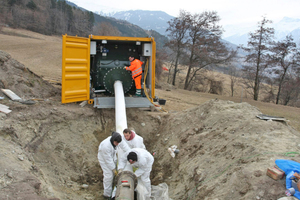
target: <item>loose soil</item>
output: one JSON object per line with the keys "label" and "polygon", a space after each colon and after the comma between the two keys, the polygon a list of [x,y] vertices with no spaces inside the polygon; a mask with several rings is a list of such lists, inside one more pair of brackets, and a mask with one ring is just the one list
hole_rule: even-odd
{"label": "loose soil", "polygon": [[[156,89],[156,94],[161,97],[167,99],[167,104],[164,108],[170,112],[148,111],[142,111],[136,108],[127,109],[127,119],[129,127],[133,127],[144,139],[147,150],[154,155],[155,160],[151,174],[152,185],[157,185],[164,182],[169,185],[169,197],[176,200],[185,199],[214,200],[251,199],[272,200],[285,196],[285,180],[275,181],[266,175],[267,168],[275,165],[275,159],[287,159],[300,162],[300,133],[288,124],[284,122],[259,120],[256,116],[262,113],[260,109],[246,102],[238,103],[213,96],[205,101],[199,97],[203,94],[179,90],[166,84],[161,84],[161,89]],[[15,60],[10,54],[0,50],[0,87],[11,90],[24,99],[33,99],[36,104],[30,105],[12,101],[0,92],[0,96],[5,97],[0,103],[8,106],[13,111],[8,114],[0,113],[0,199],[95,199],[102,199],[103,188],[102,183],[102,172],[97,159],[97,149],[100,142],[111,134],[115,129],[115,118],[114,109],[96,109],[91,105],[81,106],[77,103],[61,104],[59,88],[42,79],[41,74]],[[176,144],[180,152],[173,158],[169,155],[168,148]]]}

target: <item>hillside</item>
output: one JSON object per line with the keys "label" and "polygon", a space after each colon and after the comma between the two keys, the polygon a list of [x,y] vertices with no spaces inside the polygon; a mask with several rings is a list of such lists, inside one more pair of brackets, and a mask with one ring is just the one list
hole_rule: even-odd
{"label": "hillside", "polygon": [[168,27],[168,21],[169,21],[175,17],[171,16],[164,12],[160,11],[155,11],[135,10],[131,10],[129,11],[125,11],[117,12],[109,16],[116,18],[116,19],[125,20],[142,28],[146,30],[155,30],[161,34],[162,35],[166,35],[166,30]]}
{"label": "hillside", "polygon": [[[189,199],[220,200],[243,199],[262,199],[267,200],[276,199],[285,196],[285,180],[276,181],[265,175],[267,168],[273,166],[276,159],[290,159],[300,162],[300,132],[294,129],[299,123],[299,108],[293,108],[243,99],[244,103],[240,103],[240,95],[232,97],[180,90],[165,83],[165,77],[158,81],[161,88],[156,90],[156,95],[167,100],[165,108],[169,113],[141,111],[135,108],[127,109],[128,127],[134,127],[137,133],[143,137],[148,151],[154,154],[155,160],[151,175],[152,186],[165,182],[169,187],[169,195],[173,200]],[[40,77],[42,75],[51,79],[57,79],[61,71],[60,59],[61,43],[60,38],[45,36],[22,30],[3,29],[11,35],[0,34],[0,41],[10,40],[10,43],[0,44],[0,64],[1,82],[6,84],[0,86],[16,91],[18,95],[27,99],[36,99],[34,106],[12,101],[5,97],[1,102],[13,111],[8,114],[0,113],[0,154],[2,162],[0,162],[0,199],[67,200],[102,199],[102,172],[97,159],[97,149],[100,142],[115,130],[114,109],[95,109],[92,105],[80,106],[76,103],[61,104],[59,88],[54,87]],[[287,123],[260,120],[256,116],[261,113],[286,117],[291,121]],[[178,145],[179,153],[172,159],[167,149],[173,145]],[[18,50],[21,43],[23,50]]]}
{"label": "hillside", "polygon": [[159,42],[158,48],[162,48],[167,40],[167,38],[154,30],[145,30],[138,26],[123,20],[118,20],[114,18],[101,16],[92,12],[76,6],[76,5],[68,1],[62,0],[55,1],[41,0],[33,1],[21,0],[19,1],[0,1],[0,29],[3,27],[9,27],[28,30],[47,35],[59,36],[65,34],[83,37],[87,37],[90,35],[115,35],[131,37],[149,37],[155,35],[157,42]]}
{"label": "hillside", "polygon": [[[61,66],[62,38],[54,36],[47,36],[29,31],[7,28],[3,28],[0,37],[1,42],[0,45],[0,50],[2,50],[10,53],[12,57],[19,61],[45,80],[51,80],[52,83],[61,83]],[[174,110],[190,108],[192,106],[199,105],[210,99],[215,99],[215,98],[233,101],[236,102],[241,102],[241,87],[237,87],[234,97],[229,97],[230,91],[229,87],[230,83],[230,80],[228,76],[223,74],[217,73],[213,73],[209,74],[224,83],[224,95],[216,95],[198,92],[192,92],[179,89],[175,89],[175,87],[165,84],[167,74],[165,73],[159,85],[163,87],[156,90],[156,95],[173,103],[167,103],[166,108],[169,109]],[[291,125],[300,131],[300,127],[299,109],[293,107],[271,104],[252,100],[251,97],[247,97],[244,91],[242,101],[247,102],[257,107],[265,114],[285,117],[290,120]],[[186,100],[186,95],[189,94],[195,98],[189,98],[190,102]],[[173,92],[165,92],[166,89],[171,89]]]}

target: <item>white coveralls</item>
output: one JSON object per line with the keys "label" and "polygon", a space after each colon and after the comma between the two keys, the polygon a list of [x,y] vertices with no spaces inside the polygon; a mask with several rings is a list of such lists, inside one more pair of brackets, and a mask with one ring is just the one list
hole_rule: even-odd
{"label": "white coveralls", "polygon": [[146,149],[146,148],[143,142],[143,138],[135,133],[134,131],[131,132],[134,132],[135,136],[133,139],[128,141],[124,136],[124,134],[120,134],[122,135],[122,141],[118,146],[125,152],[126,152],[133,148],[141,148]]}
{"label": "white coveralls", "polygon": [[146,150],[141,148],[133,148],[125,153],[119,161],[118,170],[121,169],[123,170],[124,169],[126,164],[127,164],[127,157],[130,152],[135,152],[137,155],[137,161],[131,166],[138,168],[135,172],[135,174],[143,183],[147,190],[149,198],[151,195],[151,187],[150,174],[154,160],[153,156]]}
{"label": "white coveralls", "polygon": [[143,142],[143,138],[137,134],[133,131],[132,131],[135,135],[135,137],[131,140],[129,140],[129,141],[125,139],[124,135],[122,135],[122,141],[126,141],[126,142],[131,149],[134,148],[141,148],[146,149],[146,148]]}
{"label": "white coveralls", "polygon": [[113,170],[116,169],[116,163],[117,159],[116,158],[117,146],[116,149],[112,146],[110,139],[111,139],[111,136],[101,142],[98,149],[98,159],[103,172],[103,183],[104,191],[103,195],[110,197],[112,192],[112,187],[113,179],[114,175]]}

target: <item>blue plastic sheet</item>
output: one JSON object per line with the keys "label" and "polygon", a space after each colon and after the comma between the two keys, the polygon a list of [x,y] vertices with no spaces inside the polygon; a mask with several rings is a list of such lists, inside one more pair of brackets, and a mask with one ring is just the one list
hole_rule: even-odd
{"label": "blue plastic sheet", "polygon": [[[299,173],[300,171],[300,163],[290,160],[285,160],[279,159],[275,161],[275,163],[281,170],[285,172],[286,176],[286,188],[288,189],[292,187],[292,181],[293,175],[295,172]],[[299,199],[300,199],[300,193],[296,187],[295,190],[295,194],[293,196]]]}

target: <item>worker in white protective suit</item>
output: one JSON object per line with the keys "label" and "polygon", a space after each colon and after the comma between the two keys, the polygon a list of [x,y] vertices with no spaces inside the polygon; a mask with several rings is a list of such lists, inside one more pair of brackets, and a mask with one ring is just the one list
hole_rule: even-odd
{"label": "worker in white protective suit", "polygon": [[141,148],[146,149],[145,144],[144,146],[143,138],[137,134],[136,134],[134,130],[126,129],[124,129],[123,132],[123,137],[124,137],[122,141],[125,141],[128,145],[130,149],[135,148]]}
{"label": "worker in white protective suit", "polygon": [[117,175],[116,165],[117,161],[116,152],[117,154],[117,148],[118,144],[122,141],[122,138],[120,134],[116,132],[112,132],[112,136],[110,136],[101,142],[98,149],[98,159],[103,172],[103,184],[104,190],[103,197],[106,199],[110,199],[112,193],[112,189],[113,179],[115,175]]}
{"label": "worker in white protective suit", "polygon": [[147,190],[147,194],[146,196],[150,198],[151,194],[151,187],[150,174],[154,160],[153,156],[146,150],[141,148],[133,148],[125,153],[122,158],[119,159],[119,162],[118,167],[119,173],[124,169],[128,161],[132,167],[134,167],[139,168],[135,171],[135,175],[140,179],[137,180],[141,180],[143,184],[146,188]]}

